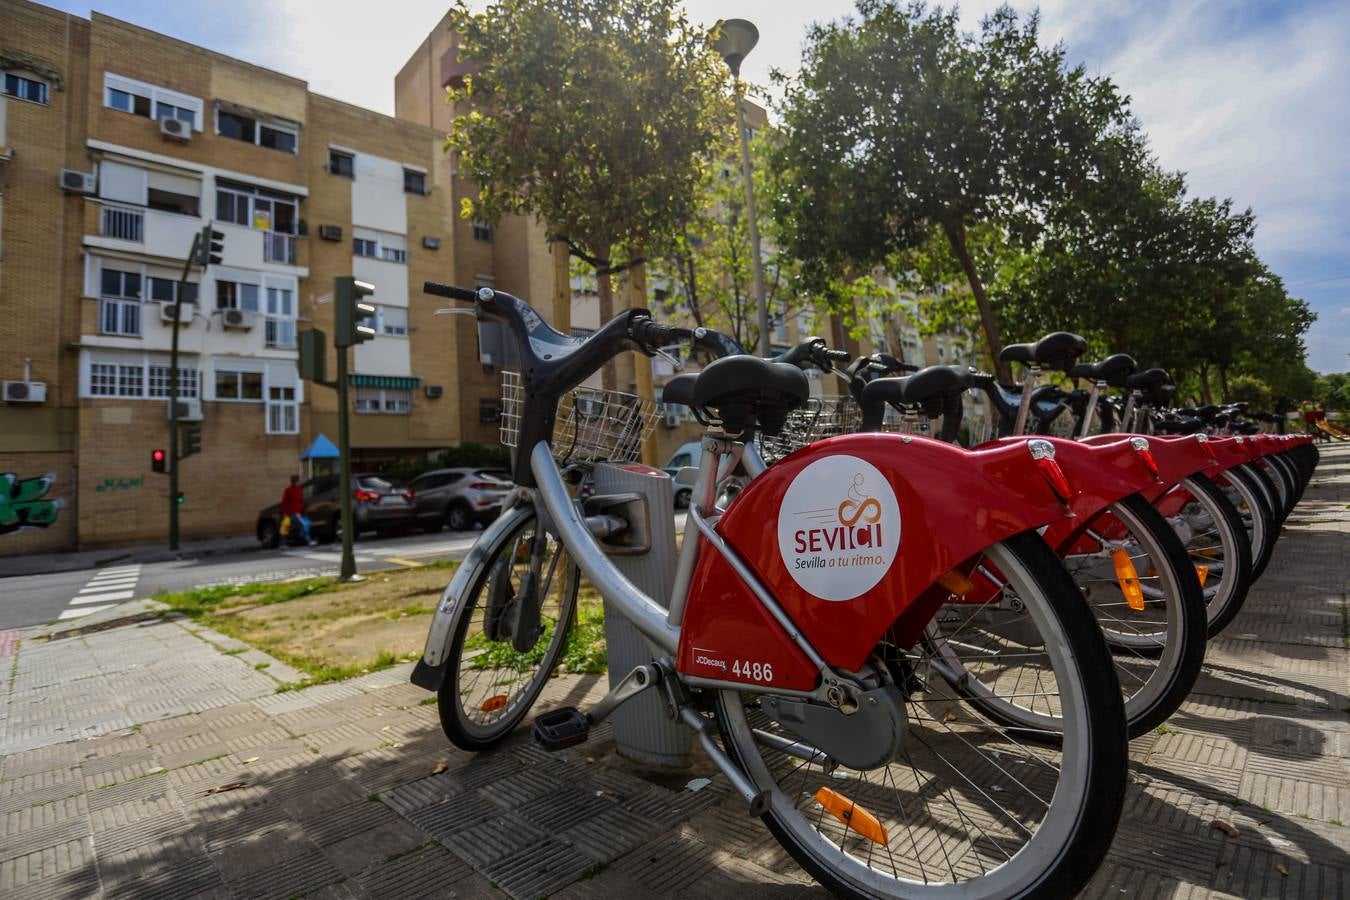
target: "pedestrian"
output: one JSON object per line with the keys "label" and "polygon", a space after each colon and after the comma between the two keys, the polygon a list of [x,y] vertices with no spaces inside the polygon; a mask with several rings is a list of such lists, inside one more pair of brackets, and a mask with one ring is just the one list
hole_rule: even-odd
{"label": "pedestrian", "polygon": [[290,517],[292,531],[298,524],[303,540],[310,546],[316,545],[311,536],[311,522],[305,514],[305,505],[304,494],[299,475],[292,474],[290,478],[290,485],[284,489],[280,507],[280,512],[283,518]]}

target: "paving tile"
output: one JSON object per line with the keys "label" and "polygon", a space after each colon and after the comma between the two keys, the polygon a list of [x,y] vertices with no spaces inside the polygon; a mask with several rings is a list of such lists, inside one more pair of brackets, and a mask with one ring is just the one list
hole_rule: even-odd
{"label": "paving tile", "polygon": [[337,841],[321,845],[323,852],[343,874],[352,875],[371,869],[431,843],[429,837],[400,818],[390,816],[389,820]]}
{"label": "paving tile", "polygon": [[506,857],[487,869],[486,873],[494,883],[516,898],[532,898],[546,896],[571,883],[596,867],[596,862],[575,849],[556,841],[547,841],[532,847],[529,852]]}
{"label": "paving tile", "polygon": [[401,898],[417,898],[476,897],[487,896],[491,890],[490,885],[485,893],[456,893],[454,887],[475,879],[473,870],[459,858],[437,845],[432,845],[359,873],[354,878],[374,897]]}

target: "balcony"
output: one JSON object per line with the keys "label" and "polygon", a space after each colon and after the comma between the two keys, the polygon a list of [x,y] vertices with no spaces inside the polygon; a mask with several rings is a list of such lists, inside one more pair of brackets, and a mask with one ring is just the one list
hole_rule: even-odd
{"label": "balcony", "polygon": [[102,207],[100,221],[100,236],[137,243],[144,243],[144,210],[136,207],[116,205],[105,202]]}
{"label": "balcony", "polygon": [[290,265],[296,265],[297,251],[297,235],[275,232],[263,232],[263,262]]}

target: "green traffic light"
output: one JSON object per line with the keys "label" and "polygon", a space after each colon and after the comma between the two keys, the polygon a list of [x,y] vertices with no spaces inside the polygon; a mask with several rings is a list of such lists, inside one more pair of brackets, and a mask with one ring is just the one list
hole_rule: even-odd
{"label": "green traffic light", "polygon": [[181,505],[184,504],[185,500],[184,494],[181,492],[177,494],[176,499],[177,504]]}

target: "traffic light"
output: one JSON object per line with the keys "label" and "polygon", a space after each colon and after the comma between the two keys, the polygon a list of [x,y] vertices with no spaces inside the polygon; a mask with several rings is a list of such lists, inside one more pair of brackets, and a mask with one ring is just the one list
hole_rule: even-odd
{"label": "traffic light", "polygon": [[297,365],[301,379],[324,384],[326,377],[326,336],[320,329],[311,329],[299,332]]}
{"label": "traffic light", "polygon": [[184,493],[180,491],[176,494],[175,501],[178,505],[183,505],[185,501]]}
{"label": "traffic light", "polygon": [[224,234],[214,229],[211,224],[202,227],[198,240],[194,243],[197,248],[197,257],[195,261],[204,271],[210,265],[219,265],[222,259]]}
{"label": "traffic light", "polygon": [[156,473],[166,473],[167,454],[165,450],[161,449],[152,449],[152,470]]}
{"label": "traffic light", "polygon": [[179,458],[184,458],[201,452],[201,443],[202,435],[200,426],[188,426],[182,429],[182,440],[180,449]]}
{"label": "traffic light", "polygon": [[374,318],[376,310],[373,304],[362,302],[363,298],[374,293],[374,285],[359,281],[350,276],[340,276],[335,279],[335,347],[346,347],[361,343],[375,336]]}

